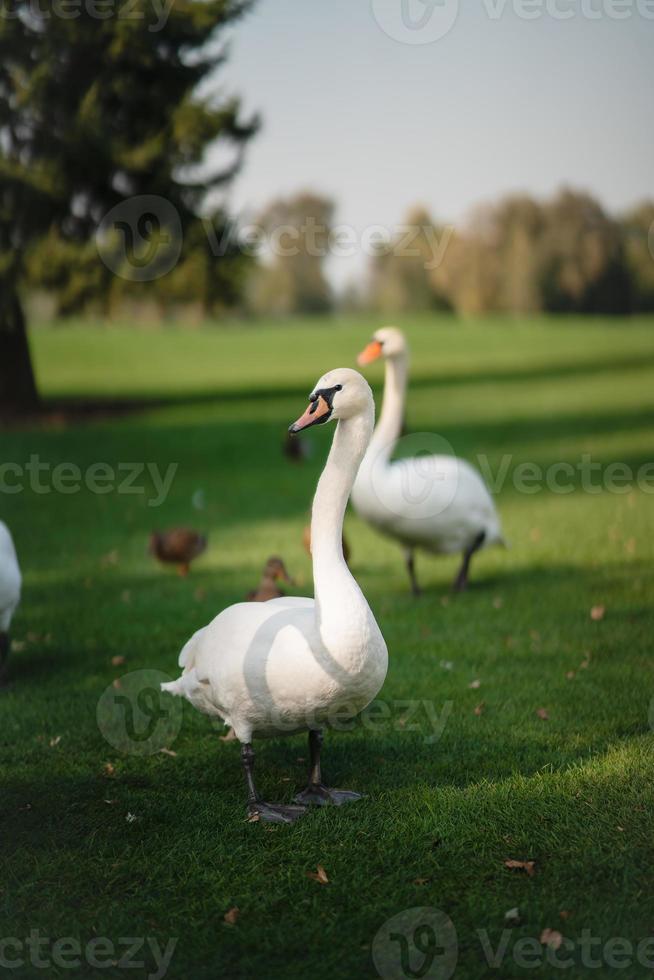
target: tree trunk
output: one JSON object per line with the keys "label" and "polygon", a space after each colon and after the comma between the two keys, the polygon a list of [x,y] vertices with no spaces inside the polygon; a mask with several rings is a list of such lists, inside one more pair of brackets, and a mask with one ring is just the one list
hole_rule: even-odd
{"label": "tree trunk", "polygon": [[20,299],[13,289],[0,282],[0,415],[22,415],[37,409],[39,402],[32,365],[24,315]]}

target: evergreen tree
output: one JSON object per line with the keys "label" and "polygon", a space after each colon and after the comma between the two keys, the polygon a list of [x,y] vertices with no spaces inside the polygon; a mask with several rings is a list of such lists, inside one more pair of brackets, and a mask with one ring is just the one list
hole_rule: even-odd
{"label": "evergreen tree", "polygon": [[[243,148],[256,129],[256,120],[242,120],[238,100],[212,97],[197,90],[224,63],[226,52],[218,40],[223,30],[249,8],[249,0],[102,0],[80,0],[51,6],[26,0],[0,0],[0,408],[18,411],[32,408],[37,400],[20,292],[30,255],[45,280],[58,291],[62,309],[74,308],[80,300],[108,289],[115,273],[137,282],[149,280],[198,243],[198,214],[210,192],[227,184],[238,170]],[[229,166],[210,167],[205,150],[217,142],[234,150]],[[99,255],[93,239],[100,226],[105,232]],[[144,270],[144,262],[156,253],[158,266]]]}

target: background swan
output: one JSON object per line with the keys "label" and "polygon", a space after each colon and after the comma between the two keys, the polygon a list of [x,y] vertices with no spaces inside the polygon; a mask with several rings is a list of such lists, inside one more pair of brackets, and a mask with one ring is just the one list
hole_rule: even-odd
{"label": "background swan", "polygon": [[11,534],[5,523],[0,520],[0,685],[5,681],[7,668],[6,663],[10,647],[10,640],[9,631],[12,618],[20,600],[21,584],[21,575],[15,548]]}
{"label": "background swan", "polygon": [[467,586],[470,561],[475,551],[494,543],[503,543],[500,521],[490,494],[479,473],[466,461],[450,455],[432,455],[390,461],[403,424],[408,367],[408,347],[403,333],[395,327],[385,327],[375,333],[372,340],[358,358],[359,364],[367,364],[382,356],[385,360],[385,380],[382,412],[376,429],[358,473],[352,492],[352,502],[359,515],[379,531],[404,544],[406,564],[414,595],[420,592],[415,571],[414,554],[416,547],[437,554],[463,553],[462,564],[454,582],[454,590],[461,591]]}
{"label": "background swan", "polygon": [[[312,552],[315,598],[284,597],[261,603],[240,603],[227,608],[189,640],[178,659],[184,671],[178,680],[161,686],[165,691],[184,696],[199,710],[232,726],[242,745],[242,759],[248,787],[248,810],[263,820],[288,823],[304,813],[306,803],[342,803],[359,798],[359,794],[327,788],[322,782],[320,765],[321,729],[333,719],[340,721],[358,714],[379,692],[387,672],[387,648],[363,593],[345,563],[342,550],[343,517],[355,476],[371,437],[374,423],[374,404],[369,384],[355,370],[339,369],[322,376],[313,390],[307,410],[290,428],[293,433],[332,419],[339,420],[327,462],[319,481],[312,508]],[[254,754],[251,739],[291,734],[309,729],[311,764],[308,787],[296,797],[296,806],[272,805],[261,800],[253,779]]]}

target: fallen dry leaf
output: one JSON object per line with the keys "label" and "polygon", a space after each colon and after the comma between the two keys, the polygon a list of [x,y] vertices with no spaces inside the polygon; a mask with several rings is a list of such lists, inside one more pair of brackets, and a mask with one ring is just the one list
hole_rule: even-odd
{"label": "fallen dry leaf", "polygon": [[509,910],[505,913],[504,920],[506,925],[511,926],[516,926],[520,924],[521,920],[520,912],[518,906]]}
{"label": "fallen dry leaf", "polygon": [[120,679],[121,678],[115,678],[112,683],[113,688],[117,689],[121,689],[122,687],[122,683]]}
{"label": "fallen dry leaf", "polygon": [[605,615],[606,609],[604,605],[596,605],[591,608],[590,615],[591,620],[595,621],[599,621],[603,619]]}
{"label": "fallen dry leaf", "polygon": [[471,689],[479,689],[481,685],[481,681],[477,679],[475,679],[467,686]]}
{"label": "fallen dry leaf", "polygon": [[558,951],[563,941],[563,937],[561,933],[546,927],[542,932],[540,938],[541,944]]}
{"label": "fallen dry leaf", "polygon": [[421,886],[426,884],[431,880],[428,878],[422,877],[418,877],[420,878],[415,879],[413,883],[416,885],[420,885]]}
{"label": "fallen dry leaf", "polygon": [[62,737],[63,736],[59,735],[50,739],[49,744],[51,748],[58,746],[61,741]]}
{"label": "fallen dry leaf", "polygon": [[110,762],[106,762],[103,766],[103,774],[108,777],[113,777],[115,774],[115,766]]}
{"label": "fallen dry leaf", "polygon": [[255,812],[248,815],[247,820],[247,822],[259,822],[260,820],[260,816],[259,814]]}
{"label": "fallen dry leaf", "polygon": [[171,757],[177,757],[177,752],[166,747],[163,747],[158,751],[162,754],[164,754]]}
{"label": "fallen dry leaf", "polygon": [[566,920],[570,918],[571,912],[568,910],[561,910],[559,913],[560,918],[565,921]]}
{"label": "fallen dry leaf", "polygon": [[546,708],[540,708],[536,710],[536,715],[542,720],[549,720],[549,714]]}
{"label": "fallen dry leaf", "polygon": [[586,652],[585,654],[585,658],[580,665],[579,664],[580,669],[586,669],[589,667],[590,663],[591,656],[590,652]]}
{"label": "fallen dry leaf", "polygon": [[126,660],[125,656],[121,655],[117,655],[111,658],[111,666],[121,666],[125,664]]}
{"label": "fallen dry leaf", "polygon": [[481,701],[475,706],[474,711],[475,716],[481,716],[485,709],[485,702]]}
{"label": "fallen dry leaf", "polygon": [[319,864],[317,867],[316,872],[306,872],[307,876],[311,879],[316,881],[321,884],[326,885],[324,884],[330,883],[326,872],[323,866]]}
{"label": "fallen dry leaf", "polygon": [[136,815],[130,812],[128,812],[126,816],[126,821],[129,823],[133,823],[137,819]]}
{"label": "fallen dry leaf", "polygon": [[229,925],[235,925],[239,917],[240,911],[238,907],[234,906],[226,912],[223,918],[225,923]]}
{"label": "fallen dry leaf", "polygon": [[528,876],[532,877],[535,873],[535,861],[532,860],[524,861],[512,859],[506,859],[503,864],[509,869],[522,870],[526,872]]}
{"label": "fallen dry leaf", "polygon": [[569,680],[573,679],[576,675],[574,670],[567,671],[565,676],[567,680]]}

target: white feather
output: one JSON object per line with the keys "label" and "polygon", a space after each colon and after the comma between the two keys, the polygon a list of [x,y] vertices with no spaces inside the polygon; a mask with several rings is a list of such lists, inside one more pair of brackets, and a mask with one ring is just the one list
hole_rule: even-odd
{"label": "white feather", "polygon": [[8,528],[4,522],[0,521],[0,632],[8,632],[15,611],[20,601],[21,589],[21,575],[13,540]]}

